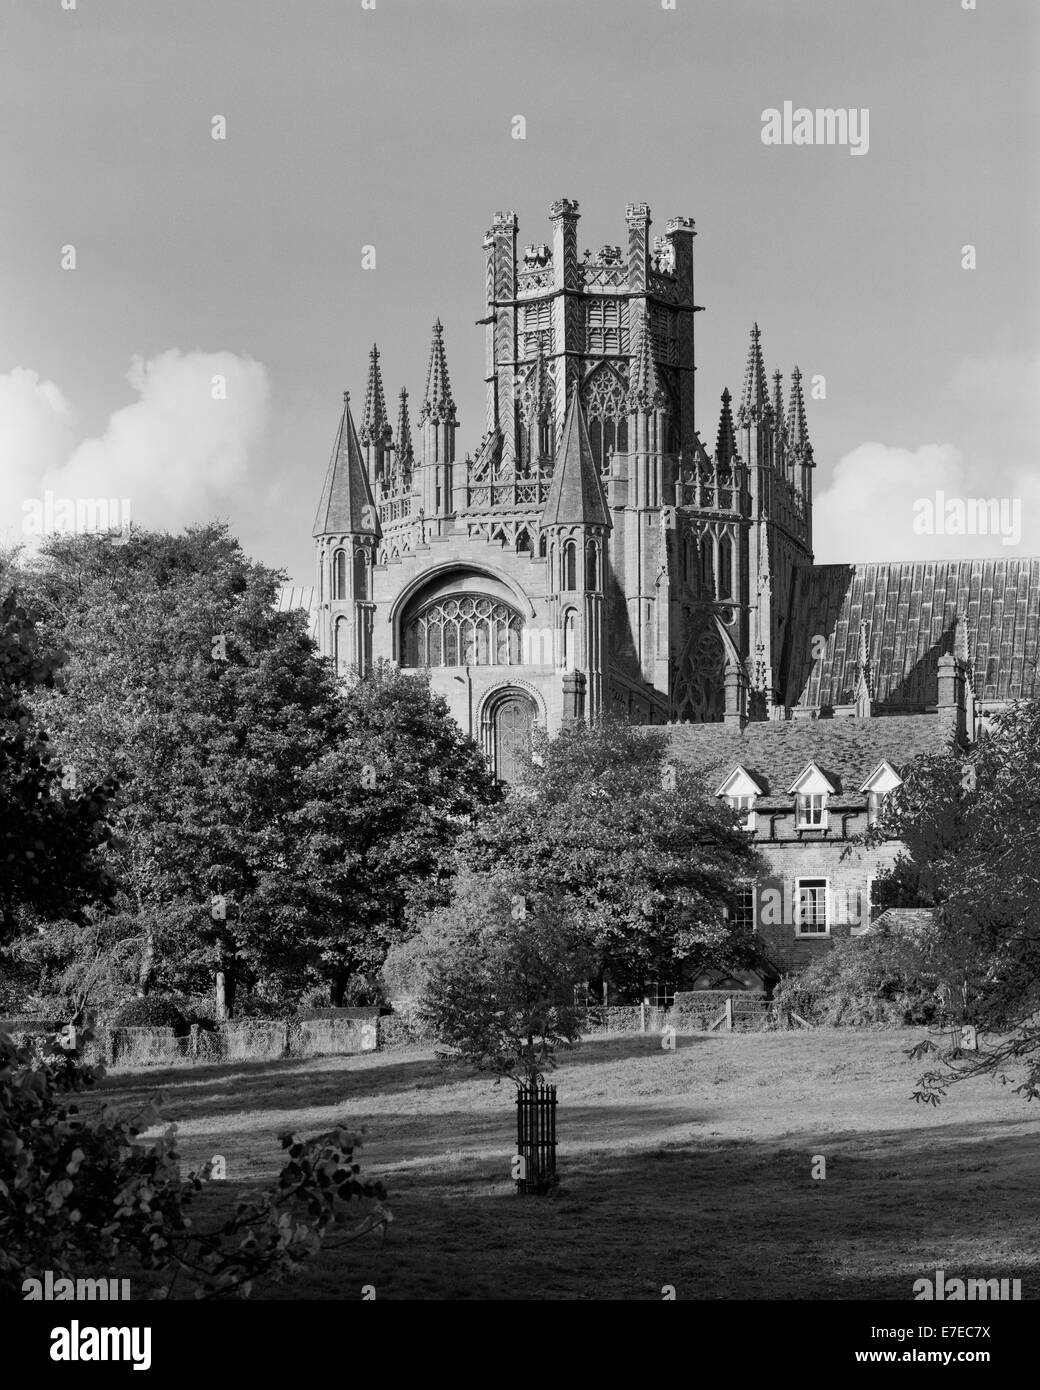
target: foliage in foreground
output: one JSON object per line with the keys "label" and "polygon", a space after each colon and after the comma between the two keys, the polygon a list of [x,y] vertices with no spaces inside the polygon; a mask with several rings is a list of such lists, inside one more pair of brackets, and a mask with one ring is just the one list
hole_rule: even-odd
{"label": "foliage in foreground", "polygon": [[907,850],[883,886],[897,905],[935,907],[937,928],[931,962],[948,997],[958,1005],[954,1022],[976,1028],[981,1044],[978,1052],[963,1051],[954,1033],[945,1044],[927,1039],[913,1053],[937,1064],[920,1080],[917,1099],[936,1104],[951,1083],[970,1075],[989,1074],[1005,1081],[1012,1070],[1021,1079],[1016,1089],[1028,1099],[1040,1097],[1040,882],[1037,871],[1040,823],[1040,700],[1016,704],[998,716],[991,732],[980,740],[967,761],[952,756],[930,760],[913,770],[893,796],[874,834],[900,839]]}
{"label": "foliage in foreground", "polygon": [[675,978],[684,965],[732,967],[753,960],[752,941],[738,933],[728,915],[735,883],[764,873],[764,864],[730,809],[708,794],[699,775],[669,761],[666,735],[607,719],[590,728],[581,723],[541,741],[523,782],[503,806],[486,814],[459,846],[460,857],[476,870],[508,880],[516,893],[557,902],[591,950],[591,975],[607,974],[621,993],[640,999],[649,980]]}
{"label": "foliage in foreground", "polygon": [[574,1004],[574,988],[589,974],[588,952],[564,911],[549,899],[529,902],[500,880],[465,873],[458,882],[451,907],[432,912],[417,937],[391,952],[385,973],[395,992],[415,998],[419,1019],[445,1048],[441,1058],[518,1082],[536,1080],[555,1065],[555,1052],[580,1038],[581,1014]]}
{"label": "foliage in foreground", "polygon": [[813,961],[806,969],[785,977],[774,991],[774,1003],[780,1012],[793,1011],[810,1022],[826,1026],[903,1026],[936,1022],[943,1012],[942,996],[937,975],[929,962],[929,942],[919,933],[874,929],[867,935],[837,942],[831,951]]}
{"label": "foliage in foreground", "polygon": [[[356,1154],[361,1139],[343,1127],[304,1141],[289,1133],[279,1137],[287,1159],[275,1189],[238,1206],[232,1218],[207,1228],[194,1224],[189,1215],[192,1199],[202,1188],[209,1172],[182,1174],[172,1127],[150,1144],[139,1143],[141,1132],[161,1122],[155,1103],[131,1117],[116,1115],[106,1106],[95,1114],[82,1114],[76,1096],[92,1088],[104,1070],[83,1066],[77,1051],[52,1039],[41,1062],[0,1032],[0,1299],[20,1297],[24,1279],[42,1278],[46,1270],[69,1277],[130,1277],[138,1270],[157,1280],[156,1297],[170,1297],[181,1280],[196,1298],[247,1297],[256,1279],[282,1280],[298,1272],[334,1231],[351,1240],[391,1220],[381,1183],[362,1180]],[[90,1040],[88,1029],[76,1041]]]}

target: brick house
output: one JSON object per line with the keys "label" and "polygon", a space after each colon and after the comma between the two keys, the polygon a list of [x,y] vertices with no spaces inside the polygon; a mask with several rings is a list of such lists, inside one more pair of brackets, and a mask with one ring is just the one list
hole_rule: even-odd
{"label": "brick house", "polygon": [[950,654],[937,662],[938,705],[929,712],[871,716],[865,707],[838,716],[747,721],[737,706],[735,686],[725,722],[672,727],[669,740],[674,761],[696,770],[713,793],[746,815],[745,826],[769,865],[769,875],[753,884],[737,885],[733,910],[756,928],[762,956],[760,969],[716,979],[709,973],[685,983],[695,988],[766,987],[780,975],[806,966],[839,941],[870,929],[872,886],[877,874],[893,864],[901,847],[895,840],[870,849],[856,843],[879,814],[886,796],[902,783],[904,771],[918,758],[950,751],[968,752],[975,737],[975,722],[969,726],[969,684],[959,662]]}

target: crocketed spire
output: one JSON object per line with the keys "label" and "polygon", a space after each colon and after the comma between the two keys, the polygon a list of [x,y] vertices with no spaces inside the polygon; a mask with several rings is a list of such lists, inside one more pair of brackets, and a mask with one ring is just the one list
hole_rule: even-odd
{"label": "crocketed spire", "polygon": [[408,391],[402,386],[399,395],[399,405],[396,435],[397,463],[402,472],[406,477],[411,471],[414,460],[414,455],[408,405]]}
{"label": "crocketed spire", "polygon": [[741,418],[762,418],[768,403],[768,389],[762,354],[760,329],[756,321],[752,327],[740,412]]}
{"label": "crocketed spire", "polygon": [[628,398],[629,409],[649,411],[661,407],[665,400],[654,364],[646,315],[641,313],[638,322],[633,366]]}
{"label": "crocketed spire", "polygon": [[451,395],[450,383],[443,340],[443,326],[438,318],[433,327],[433,337],[428,371],[425,397],[421,413],[423,418],[430,416],[454,418],[456,407]]}
{"label": "crocketed spire", "polygon": [[379,362],[379,351],[377,345],[373,344],[370,354],[370,362],[360,437],[362,443],[367,444],[371,442],[389,443],[392,437],[392,430],[388,419]]}
{"label": "crocketed spire", "polygon": [[731,408],[731,394],[726,387],[722,393],[722,403],[716,445],[716,461],[720,466],[729,465],[737,454],[734,423]]}
{"label": "crocketed spire", "polygon": [[808,434],[801,382],[802,378],[800,370],[796,365],[792,374],[791,390],[788,403],[787,426],[788,446],[799,459],[812,465],[813,453]]}

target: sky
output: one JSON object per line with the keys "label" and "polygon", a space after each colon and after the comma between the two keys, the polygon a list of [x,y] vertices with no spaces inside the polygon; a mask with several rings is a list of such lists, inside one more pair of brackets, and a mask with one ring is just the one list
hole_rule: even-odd
{"label": "sky", "polygon": [[[164,529],[224,518],[253,556],[312,583],[311,529],[346,387],[362,403],[368,350],[378,340],[391,415],[402,384],[419,410],[434,318],[441,317],[460,426],[459,455],[476,448],[483,428],[483,234],[497,208],[518,213],[521,246],[550,239],[548,204],[560,196],[580,202],[579,247],[624,243],[626,202],[649,202],[657,234],[676,213],[696,218],[698,431],[713,445],[722,387],[740,394],[750,323],[759,322],[767,368],[822,379],[807,411],[816,457],[815,555],[820,562],[1040,555],[1040,197],[1040,7],[1030,0],[853,0],[673,0],[521,0],[0,0],[0,544],[23,540],[34,500],[129,497],[133,521]],[[869,112],[867,146],[765,144],[763,113],[785,104]],[[994,496],[1018,507],[1018,535],[926,534],[920,502]],[[376,247],[375,269],[362,268],[362,247]]]}

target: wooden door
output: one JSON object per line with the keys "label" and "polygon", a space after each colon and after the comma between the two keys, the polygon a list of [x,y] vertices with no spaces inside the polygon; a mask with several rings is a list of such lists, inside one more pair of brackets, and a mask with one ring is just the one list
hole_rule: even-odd
{"label": "wooden door", "polygon": [[530,754],[534,711],[530,700],[520,694],[508,696],[500,702],[496,708],[494,719],[495,753],[495,774],[501,781],[512,782],[517,780],[523,759]]}

